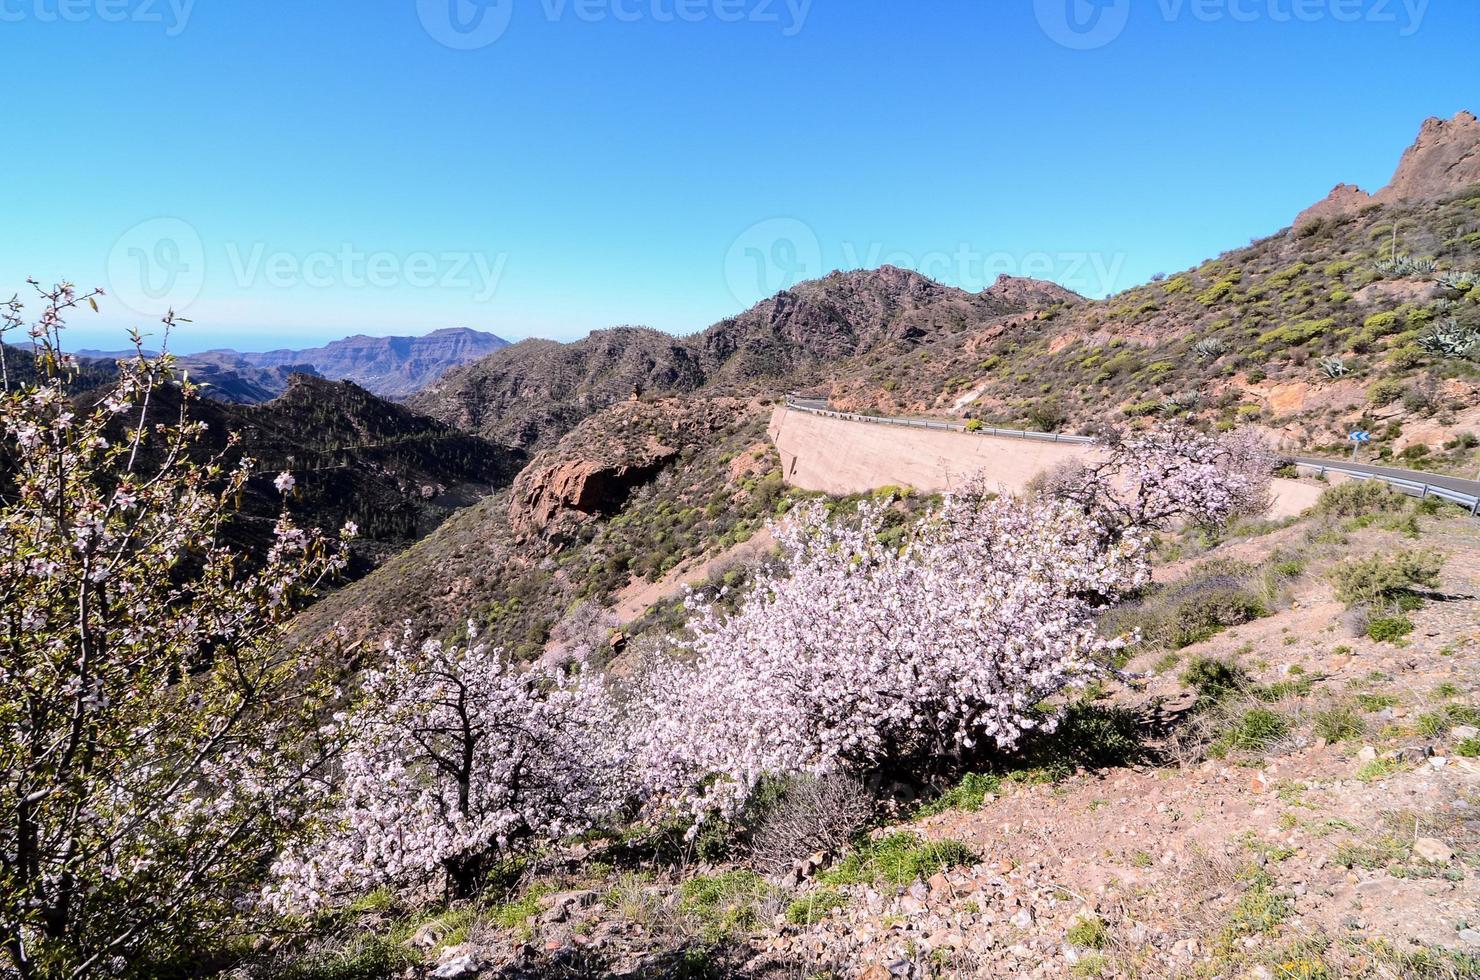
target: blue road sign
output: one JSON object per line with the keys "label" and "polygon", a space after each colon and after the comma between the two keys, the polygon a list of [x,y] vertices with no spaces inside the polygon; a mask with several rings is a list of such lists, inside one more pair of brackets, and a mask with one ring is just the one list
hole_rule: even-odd
{"label": "blue road sign", "polygon": [[1356,443],[1365,443],[1371,441],[1371,433],[1364,431],[1352,431],[1349,436],[1350,440]]}

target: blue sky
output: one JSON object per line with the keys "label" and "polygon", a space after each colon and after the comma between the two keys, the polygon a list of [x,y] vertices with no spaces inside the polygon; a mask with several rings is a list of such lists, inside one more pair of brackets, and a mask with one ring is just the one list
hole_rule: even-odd
{"label": "blue sky", "polygon": [[116,347],[126,324],[150,325],[162,304],[177,302],[194,322],[177,336],[176,348],[304,346],[351,333],[419,333],[448,325],[567,340],[599,327],[636,322],[687,334],[803,277],[892,261],[974,290],[1002,271],[1042,276],[1102,296],[1280,229],[1339,180],[1380,187],[1425,117],[1480,107],[1473,59],[1480,4],[1418,0],[513,0],[0,0],[5,130],[0,283],[7,292],[32,276],[111,288],[103,315],[76,318],[73,344]]}

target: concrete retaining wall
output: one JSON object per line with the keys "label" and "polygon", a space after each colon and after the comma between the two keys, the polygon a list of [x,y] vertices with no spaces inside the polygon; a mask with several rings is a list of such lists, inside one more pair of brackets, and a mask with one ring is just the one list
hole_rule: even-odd
{"label": "concrete retaining wall", "polygon": [[[906,428],[825,417],[781,407],[774,411],[768,432],[780,455],[786,483],[803,489],[835,494],[861,493],[886,485],[907,486],[930,493],[952,490],[977,473],[984,473],[989,484],[1002,492],[1020,492],[1033,477],[1062,462],[1097,458],[1103,451],[1092,447],[1000,438],[960,432]],[[1315,502],[1323,488],[1317,484],[1281,479],[1274,481],[1275,502],[1271,517],[1295,515]]]}

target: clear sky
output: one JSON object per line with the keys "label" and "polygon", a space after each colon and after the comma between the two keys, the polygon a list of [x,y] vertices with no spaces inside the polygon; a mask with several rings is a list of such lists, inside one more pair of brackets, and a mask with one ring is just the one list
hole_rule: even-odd
{"label": "clear sky", "polygon": [[691,333],[802,277],[889,261],[974,290],[1004,271],[1056,279],[1093,296],[1117,291],[1279,229],[1339,180],[1380,187],[1426,116],[1480,108],[1480,5],[1468,0],[290,0],[0,0],[5,149],[0,165],[0,289],[21,289],[27,276],[110,288],[103,315],[76,318],[74,345],[118,347],[125,324],[147,325],[172,301],[196,321],[177,338],[176,348],[305,346],[350,333],[415,333],[464,324],[508,336],[570,337],[623,322]]}

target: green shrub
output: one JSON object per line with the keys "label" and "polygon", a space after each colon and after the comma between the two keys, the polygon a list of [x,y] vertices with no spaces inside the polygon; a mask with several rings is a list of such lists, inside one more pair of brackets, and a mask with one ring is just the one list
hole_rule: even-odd
{"label": "green shrub", "polygon": [[1237,278],[1228,278],[1217,281],[1197,296],[1197,301],[1205,306],[1212,306],[1227,298],[1234,290],[1237,284]]}
{"label": "green shrub", "polygon": [[1413,622],[1402,616],[1375,618],[1367,624],[1367,635],[1372,639],[1379,642],[1395,642],[1411,633],[1414,628]]}
{"label": "green shrub", "polygon": [[955,840],[927,841],[910,832],[898,832],[868,842],[819,877],[820,882],[829,885],[864,884],[876,885],[882,883],[902,885],[912,882],[917,878],[927,878],[949,867],[973,864],[978,856],[965,844]]}
{"label": "green shrub", "polygon": [[1230,926],[1238,935],[1271,934],[1291,913],[1292,909],[1287,899],[1274,892],[1270,883],[1262,877],[1239,898],[1230,915]]}
{"label": "green shrub", "polygon": [[966,773],[957,785],[944,792],[936,799],[920,807],[918,811],[920,816],[928,816],[955,810],[974,812],[981,810],[986,794],[1000,794],[1002,787],[1002,778],[996,774]]}
{"label": "green shrub", "polygon": [[979,419],[971,419],[964,425],[967,432],[976,432],[982,430],[985,424]]}
{"label": "green shrub", "polygon": [[832,910],[843,908],[848,905],[848,899],[835,889],[825,888],[797,898],[789,904],[785,912],[786,921],[794,925],[812,926],[818,923]]}
{"label": "green shrub", "polygon": [[1146,642],[1171,649],[1180,649],[1205,640],[1226,628],[1243,624],[1270,614],[1261,580],[1255,575],[1256,569],[1247,566],[1218,562],[1199,566],[1183,580],[1151,590],[1140,601],[1119,607],[1104,616],[1102,630],[1112,635],[1122,635],[1138,630]]}
{"label": "green shrub", "polygon": [[1350,607],[1361,605],[1388,606],[1412,591],[1415,587],[1436,588],[1440,585],[1440,575],[1445,563],[1444,556],[1431,549],[1411,549],[1397,552],[1389,556],[1376,555],[1365,558],[1345,560],[1335,567],[1330,574],[1338,597]]}
{"label": "green shrub", "polygon": [[1363,764],[1356,773],[1356,779],[1365,782],[1370,782],[1384,778],[1398,771],[1401,767],[1400,763],[1393,759],[1377,758]]}
{"label": "green shrub", "polygon": [[1459,742],[1455,747],[1455,752],[1458,756],[1470,758],[1480,757],[1480,737],[1472,737]]}
{"label": "green shrub", "polygon": [[1083,949],[1099,950],[1104,948],[1109,944],[1110,938],[1108,927],[1098,916],[1091,914],[1079,916],[1066,931],[1065,938],[1070,945]]}
{"label": "green shrub", "polygon": [[1398,512],[1407,508],[1408,498],[1378,480],[1352,480],[1327,489],[1320,495],[1315,508],[1317,513],[1340,518],[1351,518],[1373,514]]}
{"label": "green shrub", "polygon": [[747,870],[735,870],[714,875],[697,877],[683,883],[679,892],[679,910],[696,918],[700,923],[704,935],[712,941],[754,929],[757,923],[757,904],[774,893],[774,889],[755,873]]}
{"label": "green shrub", "polygon": [[1384,379],[1376,382],[1367,389],[1368,401],[1375,406],[1386,406],[1399,399],[1405,390],[1402,383],[1393,379]]}
{"label": "green shrub", "polygon": [[1340,705],[1316,712],[1313,719],[1313,730],[1316,735],[1331,743],[1356,740],[1366,735],[1366,724],[1360,713],[1351,706]]}
{"label": "green shrub", "polygon": [[1211,750],[1216,757],[1233,752],[1266,752],[1290,733],[1290,722],[1285,716],[1268,708],[1250,708],[1234,718],[1213,743]]}
{"label": "green shrub", "polygon": [[1370,315],[1363,323],[1365,333],[1375,338],[1398,332],[1402,329],[1402,319],[1397,311],[1386,311]]}
{"label": "green shrub", "polygon": [[1262,345],[1276,344],[1288,347],[1299,346],[1327,333],[1334,324],[1334,320],[1328,318],[1319,320],[1297,322],[1262,334],[1258,339],[1258,343]]}
{"label": "green shrub", "polygon": [[1218,659],[1203,657],[1197,657],[1192,660],[1180,679],[1183,684],[1196,689],[1199,694],[1199,700],[1206,703],[1216,703],[1232,693],[1245,687],[1249,681],[1247,674],[1238,666]]}

